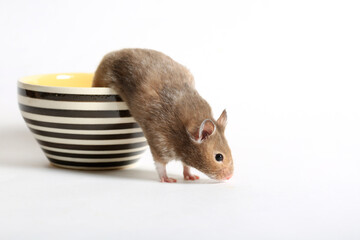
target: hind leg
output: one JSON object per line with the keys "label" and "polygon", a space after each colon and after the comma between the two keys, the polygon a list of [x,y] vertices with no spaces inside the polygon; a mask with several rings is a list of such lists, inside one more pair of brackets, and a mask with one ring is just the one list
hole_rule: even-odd
{"label": "hind leg", "polygon": [[173,183],[177,182],[177,180],[173,178],[169,178],[167,175],[166,170],[166,164],[156,161],[155,162],[156,169],[157,171],[161,182],[164,182]]}

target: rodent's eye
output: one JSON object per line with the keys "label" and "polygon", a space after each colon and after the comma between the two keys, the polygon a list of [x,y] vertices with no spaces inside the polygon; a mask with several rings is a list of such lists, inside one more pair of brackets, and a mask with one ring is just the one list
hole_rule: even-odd
{"label": "rodent's eye", "polygon": [[215,157],[216,161],[221,162],[219,161],[223,161],[223,155],[219,153],[215,155]]}

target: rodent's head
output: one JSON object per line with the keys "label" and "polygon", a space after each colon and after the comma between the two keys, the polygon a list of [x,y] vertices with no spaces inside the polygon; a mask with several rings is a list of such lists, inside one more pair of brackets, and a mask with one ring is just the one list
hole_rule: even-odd
{"label": "rodent's head", "polygon": [[224,110],[218,120],[214,121],[210,119],[205,119],[199,127],[193,132],[188,132],[190,137],[192,140],[192,145],[194,150],[192,156],[187,156],[190,158],[189,165],[208,175],[211,178],[219,180],[227,180],[231,178],[233,174],[233,161],[230,149],[226,140],[224,133],[227,121],[227,115],[226,110]]}

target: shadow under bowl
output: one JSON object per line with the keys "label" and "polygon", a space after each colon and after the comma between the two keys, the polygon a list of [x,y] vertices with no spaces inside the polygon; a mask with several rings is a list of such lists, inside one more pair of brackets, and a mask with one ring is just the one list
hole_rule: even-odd
{"label": "shadow under bowl", "polygon": [[51,74],[37,75],[21,78],[18,82],[18,102],[21,113],[28,127],[33,134],[49,161],[56,166],[75,169],[100,170],[119,168],[127,168],[134,165],[142,156],[147,147],[147,143],[142,130],[131,115],[125,102],[110,88],[91,87],[93,74],[87,73],[66,73],[62,74]]}

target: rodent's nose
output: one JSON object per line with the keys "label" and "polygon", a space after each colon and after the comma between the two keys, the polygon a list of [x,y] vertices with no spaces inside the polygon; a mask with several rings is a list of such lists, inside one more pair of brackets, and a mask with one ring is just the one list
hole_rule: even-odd
{"label": "rodent's nose", "polygon": [[232,174],[227,177],[226,176],[226,180],[229,180],[232,176]]}

